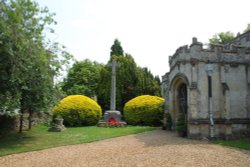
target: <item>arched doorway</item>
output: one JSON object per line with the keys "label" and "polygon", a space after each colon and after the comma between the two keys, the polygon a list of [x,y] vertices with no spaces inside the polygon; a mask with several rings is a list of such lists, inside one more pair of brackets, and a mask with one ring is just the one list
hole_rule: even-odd
{"label": "arched doorway", "polygon": [[179,74],[175,76],[170,83],[170,94],[172,101],[171,99],[170,107],[170,111],[172,116],[173,126],[173,130],[179,130],[180,119],[182,119],[183,125],[183,126],[185,133],[182,134],[185,136],[187,136],[187,131],[188,113],[188,82],[187,78],[183,75],[181,74]]}
{"label": "arched doorway", "polygon": [[187,111],[187,88],[186,84],[183,83],[179,86],[178,93],[179,109],[179,110],[181,113],[185,113],[186,115]]}
{"label": "arched doorway", "polygon": [[182,83],[177,90],[178,94],[177,95],[178,105],[179,111],[178,109],[177,122],[177,131],[179,132],[180,136],[185,137],[187,136],[187,87],[185,83]]}

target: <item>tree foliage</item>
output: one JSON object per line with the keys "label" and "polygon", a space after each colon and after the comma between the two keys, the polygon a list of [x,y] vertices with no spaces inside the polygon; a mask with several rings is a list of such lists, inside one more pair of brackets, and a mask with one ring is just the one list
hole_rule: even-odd
{"label": "tree foliage", "polygon": [[80,94],[85,95],[91,97],[95,97],[97,94],[97,89],[100,76],[101,69],[103,68],[103,65],[96,62],[93,62],[87,59],[83,61],[81,61],[75,62],[71,68],[69,69],[68,74],[66,78],[63,83],[62,89],[67,95]]}
{"label": "tree foliage", "polygon": [[144,95],[146,94],[160,96],[160,87],[159,89],[160,81],[159,76],[155,76],[147,69],[149,68],[144,68],[138,67],[137,70],[138,82],[136,87],[137,93],[137,95]]}
{"label": "tree foliage", "polygon": [[51,30],[48,26],[56,23],[53,19],[53,14],[49,13],[47,8],[40,9],[37,3],[30,0],[8,0],[6,1],[0,1],[0,58],[0,110],[3,112],[19,108],[20,110],[20,133],[22,130],[22,116],[25,111],[30,111],[30,119],[33,112],[41,111],[51,106],[50,104],[54,99],[54,92],[53,80],[54,76],[58,75],[62,65],[68,62],[67,60],[72,56],[63,50],[58,43],[52,43],[45,40],[44,34],[44,30],[48,29]]}
{"label": "tree foliage", "polygon": [[122,111],[124,106],[126,102],[137,96],[145,94],[156,95],[160,95],[160,90],[159,81],[156,76],[155,78],[152,74],[147,68],[142,68],[138,67],[134,60],[132,56],[126,53],[125,56],[112,56],[110,59],[108,64],[102,69],[98,89],[98,101],[104,110],[108,110],[110,106],[111,79],[111,69],[110,65],[112,58],[116,58],[119,65],[116,74],[116,104],[118,111]]}
{"label": "tree foliage", "polygon": [[124,54],[123,49],[121,45],[121,43],[117,38],[116,40],[115,38],[114,43],[111,47],[111,49],[110,56],[114,55],[119,56],[123,56]]}
{"label": "tree foliage", "polygon": [[117,64],[118,62],[119,66],[116,71],[116,105],[118,110],[121,110],[126,101],[132,98],[133,98],[136,93],[135,88],[137,82],[136,73],[136,63],[135,63],[133,58],[129,55],[124,55],[126,56],[112,56],[109,61],[107,65],[102,69],[98,89],[98,101],[100,105],[101,105],[103,109],[108,110],[110,106],[111,78],[111,64],[112,58],[118,59],[117,60]]}
{"label": "tree foliage", "polygon": [[216,34],[211,38],[209,39],[209,43],[212,44],[222,44],[230,41],[234,39],[235,37],[234,33],[233,33],[229,31],[225,32],[221,32],[217,34]]}
{"label": "tree foliage", "polygon": [[137,96],[145,94],[160,96],[160,80],[158,76],[154,77],[152,73],[146,68],[138,67],[132,56],[128,54],[123,55],[123,49],[122,52],[117,52],[117,49],[112,50],[113,46],[119,45],[118,48],[122,48],[119,41],[116,39],[111,49],[111,53],[115,53],[119,55],[112,55],[110,59],[106,65],[103,65],[96,62],[92,62],[89,60],[80,61],[75,63],[69,71],[67,77],[62,84],[62,88],[66,93],[67,95],[78,94],[87,95],[85,96],[93,97],[97,95],[98,102],[102,107],[104,111],[110,109],[111,83],[111,65],[112,59],[116,59],[119,66],[116,71],[116,106],[119,111],[122,111],[124,104],[128,101]]}

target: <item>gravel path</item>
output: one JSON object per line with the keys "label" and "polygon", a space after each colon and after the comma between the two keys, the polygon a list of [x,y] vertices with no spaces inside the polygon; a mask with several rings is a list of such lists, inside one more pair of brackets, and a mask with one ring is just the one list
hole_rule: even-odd
{"label": "gravel path", "polygon": [[172,133],[160,130],[156,130],[149,132],[104,140],[92,143],[69,146],[66,146],[43,150],[0,157],[0,167],[76,167],[80,166],[85,167],[103,167],[107,166],[112,167],[145,167],[163,166],[166,167],[205,167],[209,166],[216,167],[250,167],[250,152],[224,147],[217,145],[211,144],[205,141],[192,140],[176,137],[175,133]]}

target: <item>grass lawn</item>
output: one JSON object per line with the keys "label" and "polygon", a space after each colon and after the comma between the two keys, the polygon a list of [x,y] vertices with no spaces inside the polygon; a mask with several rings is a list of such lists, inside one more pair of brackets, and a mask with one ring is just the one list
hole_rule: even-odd
{"label": "grass lawn", "polygon": [[122,128],[100,128],[95,126],[83,127],[68,128],[62,132],[48,132],[48,126],[42,125],[34,127],[29,131],[25,131],[21,134],[17,133],[13,133],[9,134],[2,138],[0,138],[0,156],[16,153],[25,152],[31,151],[60,146],[91,142],[110,138],[127,135],[139,133],[156,129],[155,127],[130,126]]}
{"label": "grass lawn", "polygon": [[234,147],[243,149],[248,150],[250,150],[250,140],[217,140],[213,142],[216,144],[221,144],[219,145]]}

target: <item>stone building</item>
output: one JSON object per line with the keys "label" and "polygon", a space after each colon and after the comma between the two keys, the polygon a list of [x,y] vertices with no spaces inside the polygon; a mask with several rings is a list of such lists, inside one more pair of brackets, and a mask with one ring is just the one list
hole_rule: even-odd
{"label": "stone building", "polygon": [[184,112],[185,118],[185,123],[187,126],[187,138],[193,138],[216,137],[228,138],[237,137],[244,135],[249,135],[250,127],[250,31],[246,32],[246,33],[239,35],[229,43],[222,45],[214,45],[207,49],[204,48],[202,43],[198,42],[194,37],[191,46],[184,46],[177,49],[175,54],[169,58],[170,71],[162,77],[162,85],[163,95],[166,99],[165,112],[170,114],[172,118],[172,129],[175,130],[179,114]]}

